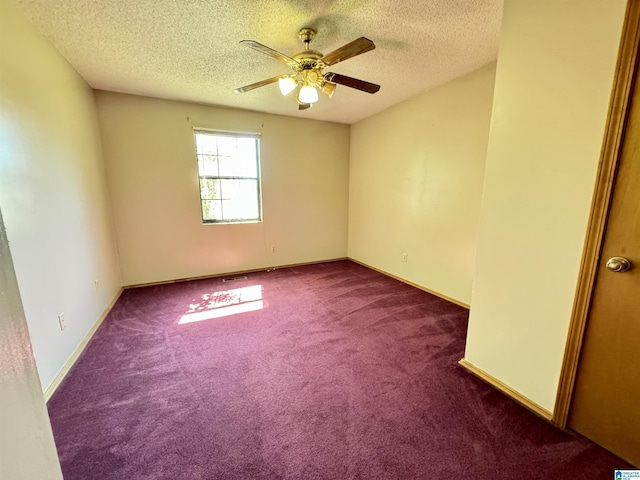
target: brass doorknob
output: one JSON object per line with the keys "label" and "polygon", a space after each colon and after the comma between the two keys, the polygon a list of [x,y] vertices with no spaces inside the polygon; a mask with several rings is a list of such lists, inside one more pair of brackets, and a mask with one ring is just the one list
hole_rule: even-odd
{"label": "brass doorknob", "polygon": [[608,260],[605,267],[614,272],[623,272],[629,270],[632,266],[631,262],[627,259],[622,257],[613,257]]}

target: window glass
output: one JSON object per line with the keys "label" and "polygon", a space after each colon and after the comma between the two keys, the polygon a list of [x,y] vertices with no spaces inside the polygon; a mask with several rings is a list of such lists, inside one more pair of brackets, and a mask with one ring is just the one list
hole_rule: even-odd
{"label": "window glass", "polygon": [[259,162],[259,137],[251,135],[195,131],[195,140],[199,179],[202,219],[204,223],[235,223],[261,220]]}

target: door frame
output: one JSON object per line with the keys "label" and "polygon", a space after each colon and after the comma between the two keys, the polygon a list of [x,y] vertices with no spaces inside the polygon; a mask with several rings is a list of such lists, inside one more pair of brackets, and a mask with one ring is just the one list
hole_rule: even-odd
{"label": "door frame", "polygon": [[613,191],[615,179],[625,132],[634,80],[637,74],[640,39],[640,0],[629,0],[626,8],[608,115],[606,123],[602,148],[581,263],[561,371],[552,422],[562,428],[566,428],[579,363],[579,359],[591,304]]}

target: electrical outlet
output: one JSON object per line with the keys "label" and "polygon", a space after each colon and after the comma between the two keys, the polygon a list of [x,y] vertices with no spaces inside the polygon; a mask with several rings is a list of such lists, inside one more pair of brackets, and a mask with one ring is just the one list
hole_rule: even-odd
{"label": "electrical outlet", "polygon": [[408,254],[405,252],[403,252],[402,255],[402,261],[406,263],[408,258]]}
{"label": "electrical outlet", "polygon": [[94,279],[94,287],[96,292],[99,292],[100,288],[99,281],[97,278],[95,281]]}
{"label": "electrical outlet", "polygon": [[61,312],[58,316],[58,320],[59,326],[61,331],[65,329],[66,327],[66,321],[64,312]]}
{"label": "electrical outlet", "polygon": [[276,251],[276,247],[275,245],[271,245],[271,253],[275,253]]}

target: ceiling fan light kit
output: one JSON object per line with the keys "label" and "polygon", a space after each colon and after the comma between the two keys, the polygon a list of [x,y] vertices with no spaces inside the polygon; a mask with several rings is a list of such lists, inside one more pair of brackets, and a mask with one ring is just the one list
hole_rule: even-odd
{"label": "ceiling fan light kit", "polygon": [[294,73],[281,75],[235,89],[235,93],[243,93],[273,83],[278,82],[281,93],[286,96],[299,87],[296,97],[300,110],[308,109],[319,100],[318,89],[331,99],[338,84],[363,91],[372,94],[378,92],[381,86],[369,82],[331,72],[323,73],[322,69],[374,49],[374,43],[365,37],[361,37],[341,47],[326,55],[316,50],[310,49],[309,45],[316,35],[316,31],[310,28],[304,28],[299,31],[299,37],[305,45],[305,49],[295,53],[290,57],[257,42],[250,40],[244,40],[239,43],[271,56],[285,63],[293,69]]}
{"label": "ceiling fan light kit", "polygon": [[289,76],[284,76],[278,79],[278,81],[280,90],[283,95],[286,96],[298,87],[297,81],[293,77]]}
{"label": "ceiling fan light kit", "polygon": [[301,103],[313,104],[318,101],[319,97],[316,88],[310,85],[303,85],[300,89],[298,96]]}

